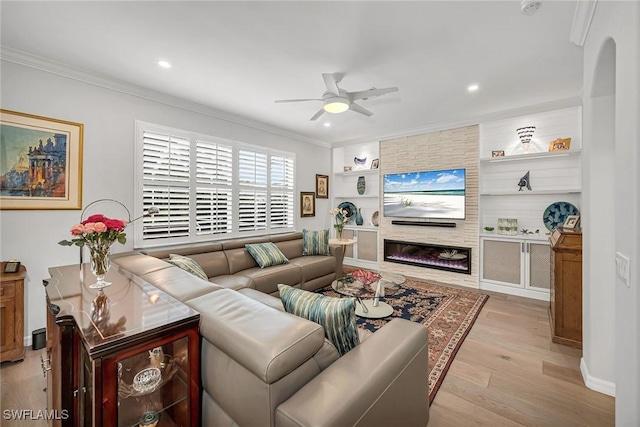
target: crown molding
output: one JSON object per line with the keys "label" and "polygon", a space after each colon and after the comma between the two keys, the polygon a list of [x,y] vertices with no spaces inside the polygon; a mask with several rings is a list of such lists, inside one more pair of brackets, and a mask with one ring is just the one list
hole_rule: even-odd
{"label": "crown molding", "polygon": [[582,106],[582,98],[578,96],[559,100],[521,107],[513,109],[493,112],[461,120],[442,122],[414,128],[408,129],[393,133],[382,135],[376,138],[357,139],[340,141],[333,144],[333,147],[345,146],[399,138],[413,136],[422,134],[480,124],[484,122],[499,120],[544,112]]}
{"label": "crown molding", "polygon": [[220,120],[303,142],[328,148],[332,147],[330,143],[313,139],[273,126],[206,106],[180,98],[104,76],[99,74],[36,56],[0,45],[0,60],[10,62],[35,69],[121,93],[214,118]]}
{"label": "crown molding", "polygon": [[577,0],[575,12],[570,35],[570,41],[578,46],[583,46],[586,40],[595,11],[597,4],[597,0]]}

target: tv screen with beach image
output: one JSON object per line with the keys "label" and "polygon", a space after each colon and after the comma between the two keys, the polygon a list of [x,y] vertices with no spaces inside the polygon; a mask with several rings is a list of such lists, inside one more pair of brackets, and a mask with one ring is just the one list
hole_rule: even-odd
{"label": "tv screen with beach image", "polygon": [[465,169],[442,170],[389,174],[385,174],[383,178],[384,208],[384,216],[389,217],[418,218],[453,219],[465,219]]}

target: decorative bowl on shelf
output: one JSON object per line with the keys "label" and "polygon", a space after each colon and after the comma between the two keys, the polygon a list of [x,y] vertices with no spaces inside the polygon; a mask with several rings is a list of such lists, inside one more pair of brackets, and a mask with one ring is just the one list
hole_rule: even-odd
{"label": "decorative bowl on shelf", "polygon": [[152,391],[156,389],[158,385],[162,382],[162,376],[160,368],[150,367],[142,370],[135,375],[133,379],[132,387],[134,391],[141,393],[147,393]]}
{"label": "decorative bowl on shelf", "polygon": [[121,398],[136,397],[143,396],[152,393],[165,384],[173,378],[178,369],[177,359],[164,353],[162,362],[149,364],[144,367],[134,375],[135,369],[128,368],[124,367],[122,362],[118,362],[118,394]]}

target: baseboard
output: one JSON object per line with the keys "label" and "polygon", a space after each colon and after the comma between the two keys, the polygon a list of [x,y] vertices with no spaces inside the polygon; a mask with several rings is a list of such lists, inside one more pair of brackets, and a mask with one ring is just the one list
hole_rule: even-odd
{"label": "baseboard", "polygon": [[541,292],[529,290],[523,288],[519,288],[508,286],[504,286],[496,284],[480,281],[479,286],[480,289],[490,291],[522,297],[534,299],[544,301],[550,301],[550,294],[547,292]]}
{"label": "baseboard", "polygon": [[580,368],[585,385],[589,388],[593,390],[610,396],[615,397],[615,383],[607,381],[593,377],[589,374],[587,366],[583,358],[581,357]]}

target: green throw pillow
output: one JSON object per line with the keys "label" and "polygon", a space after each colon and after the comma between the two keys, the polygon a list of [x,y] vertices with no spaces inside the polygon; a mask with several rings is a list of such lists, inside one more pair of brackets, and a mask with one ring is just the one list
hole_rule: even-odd
{"label": "green throw pillow", "polygon": [[332,342],[341,356],[345,354],[359,344],[359,337],[356,323],[355,306],[355,298],[334,298],[285,285],[280,283],[278,286],[280,297],[287,312],[320,324],[324,329],[326,338]]}
{"label": "green throw pillow", "polygon": [[205,280],[209,280],[206,274],[200,265],[196,261],[191,258],[177,254],[170,254],[168,262],[192,274]]}
{"label": "green throw pillow", "polygon": [[312,231],[304,229],[303,232],[303,256],[316,255],[330,255],[330,251],[328,242],[329,240],[329,230],[327,229],[320,231]]}
{"label": "green throw pillow", "polygon": [[289,261],[276,245],[271,242],[266,243],[252,244],[246,244],[245,246],[248,251],[261,268],[288,263]]}

